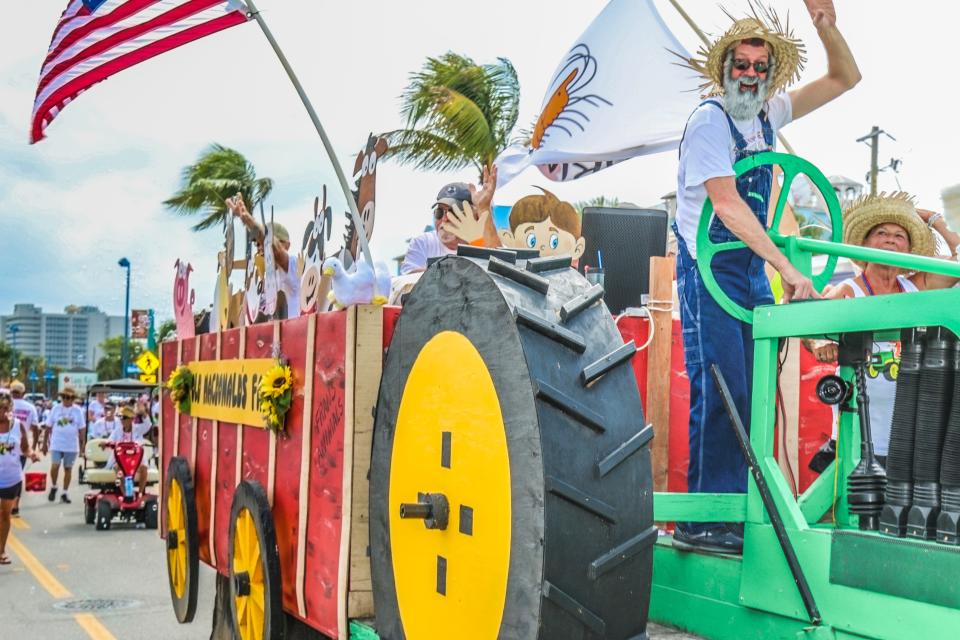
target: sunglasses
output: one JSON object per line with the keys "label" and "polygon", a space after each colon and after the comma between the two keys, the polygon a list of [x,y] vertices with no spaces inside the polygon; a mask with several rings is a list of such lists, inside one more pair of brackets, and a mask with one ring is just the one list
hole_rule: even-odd
{"label": "sunglasses", "polygon": [[62,399],[72,399],[70,400],[76,399],[76,395],[65,394],[61,394],[58,396]]}
{"label": "sunglasses", "polygon": [[765,61],[758,61],[751,64],[749,61],[741,59],[736,59],[732,62],[733,68],[739,71],[747,71],[752,66],[756,73],[766,73],[769,68],[769,63]]}
{"label": "sunglasses", "polygon": [[435,208],[434,214],[434,219],[438,220],[442,219],[446,215],[451,212],[451,208],[445,205],[440,205]]}

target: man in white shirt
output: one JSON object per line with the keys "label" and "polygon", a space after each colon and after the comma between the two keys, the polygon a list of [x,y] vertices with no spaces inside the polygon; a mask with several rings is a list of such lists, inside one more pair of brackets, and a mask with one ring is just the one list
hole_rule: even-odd
{"label": "man in white shirt", "polygon": [[[691,114],[680,146],[675,231],[678,239],[677,276],[686,367],[691,386],[688,485],[690,493],[746,493],[747,466],[730,426],[725,409],[708,371],[715,363],[724,375],[740,414],[749,427],[753,357],[752,326],[733,317],[723,310],[704,287],[697,265],[697,234],[704,205],[708,196],[716,213],[708,229],[713,244],[741,240],[747,247],[716,254],[710,267],[719,285],[730,298],[747,309],[774,302],[764,268],[766,261],[781,274],[785,301],[817,297],[811,281],[794,268],[766,234],[772,179],[772,166],[758,166],[735,178],[734,162],[774,148],[777,129],[813,111],[853,87],[861,77],[854,58],[837,28],[832,0],[804,0],[827,54],[828,74],[785,94],[780,91],[797,79],[802,62],[802,44],[789,33],[780,32],[781,23],[770,9],[755,10],[754,16],[739,20],[705,52],[705,59],[689,59],[690,66],[705,77],[708,98]],[[672,543],[679,548],[738,554],[742,549],[742,525],[727,523],[679,523]]]}
{"label": "man in white shirt", "polygon": [[[147,444],[144,433],[135,428],[134,421],[135,411],[126,405],[119,409],[120,423],[114,429],[108,438],[108,442],[114,443],[125,442],[136,442],[142,445]],[[138,485],[139,494],[142,498],[146,490],[147,471],[145,456],[135,474],[135,480]],[[110,469],[114,468],[116,464],[115,458],[112,454],[105,467]],[[101,447],[105,447],[107,443],[101,443]]]}
{"label": "man in white shirt", "polygon": [[458,182],[447,184],[441,189],[433,206],[434,228],[411,239],[403,262],[400,267],[400,274],[405,275],[425,271],[430,258],[440,257],[456,253],[458,244],[470,244],[476,246],[499,246],[500,242],[492,221],[491,205],[496,186],[497,172],[495,167],[491,170],[484,169],[482,186],[478,190],[474,185]]}
{"label": "man in white shirt", "polygon": [[[290,252],[291,245],[288,231],[284,226],[276,222],[269,223],[273,236],[273,242],[272,249],[279,279],[278,290],[284,294],[286,309],[286,318],[294,318],[299,316],[300,312],[299,302],[300,298],[300,277],[296,255]],[[228,198],[225,202],[230,212],[239,219],[251,233],[261,249],[266,235],[266,229],[254,219],[247,209],[241,193],[237,193],[233,198]]]}
{"label": "man in white shirt", "polygon": [[87,438],[94,439],[107,438],[116,428],[120,426],[120,422],[115,415],[115,406],[113,402],[107,401],[103,406],[104,410],[103,415],[88,428]]}
{"label": "man in white shirt", "polygon": [[82,410],[74,404],[77,396],[75,388],[71,385],[65,385],[60,392],[61,403],[53,407],[44,428],[44,442],[41,449],[45,455],[49,449],[51,456],[50,476],[51,488],[47,499],[52,502],[56,499],[59,470],[62,463],[64,469],[61,502],[69,504],[71,501],[67,493],[72,477],[72,469],[78,455],[85,443],[86,425]]}
{"label": "man in white shirt", "polygon": [[97,392],[94,399],[90,400],[87,410],[87,416],[88,424],[95,422],[104,416],[104,406],[106,402],[106,392]]}

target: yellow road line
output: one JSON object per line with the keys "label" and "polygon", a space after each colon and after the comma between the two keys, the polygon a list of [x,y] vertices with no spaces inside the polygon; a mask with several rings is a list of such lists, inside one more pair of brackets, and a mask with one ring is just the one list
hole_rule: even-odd
{"label": "yellow road line", "polygon": [[[8,546],[19,558],[22,563],[31,573],[41,586],[45,588],[52,597],[59,599],[72,597],[72,593],[54,577],[38,559],[28,550],[24,544],[17,539],[15,535],[11,532],[8,539]],[[116,640],[115,636],[92,614],[75,614],[74,618],[92,640]]]}
{"label": "yellow road line", "polygon": [[75,614],[74,619],[84,630],[92,640],[116,640],[114,635],[92,614],[87,613],[83,614]]}
{"label": "yellow road line", "polygon": [[8,541],[8,545],[12,550],[20,559],[23,564],[33,575],[38,582],[55,598],[67,598],[72,596],[71,592],[62,585],[19,540],[11,531]]}
{"label": "yellow road line", "polygon": [[20,530],[30,529],[30,525],[26,521],[21,518],[12,518],[11,523],[12,527],[16,529],[22,529]]}

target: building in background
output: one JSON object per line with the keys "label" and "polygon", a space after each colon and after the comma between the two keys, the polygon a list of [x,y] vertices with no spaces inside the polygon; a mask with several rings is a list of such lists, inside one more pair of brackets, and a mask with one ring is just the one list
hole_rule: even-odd
{"label": "building in background", "polygon": [[23,303],[14,305],[13,314],[0,316],[0,339],[24,355],[44,358],[49,365],[72,369],[78,367],[92,369],[103,355],[100,345],[106,338],[124,335],[124,316],[109,316],[94,306],[67,306],[62,313],[45,313],[36,305]]}

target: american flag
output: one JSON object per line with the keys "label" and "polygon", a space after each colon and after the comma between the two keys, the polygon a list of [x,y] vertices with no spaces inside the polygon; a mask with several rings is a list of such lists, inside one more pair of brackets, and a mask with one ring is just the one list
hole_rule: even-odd
{"label": "american flag", "polygon": [[70,0],[54,32],[47,55],[42,66],[33,108],[30,135],[31,144],[44,138],[44,130],[66,105],[91,86],[129,67],[187,43],[246,21],[245,5],[237,0]]}

